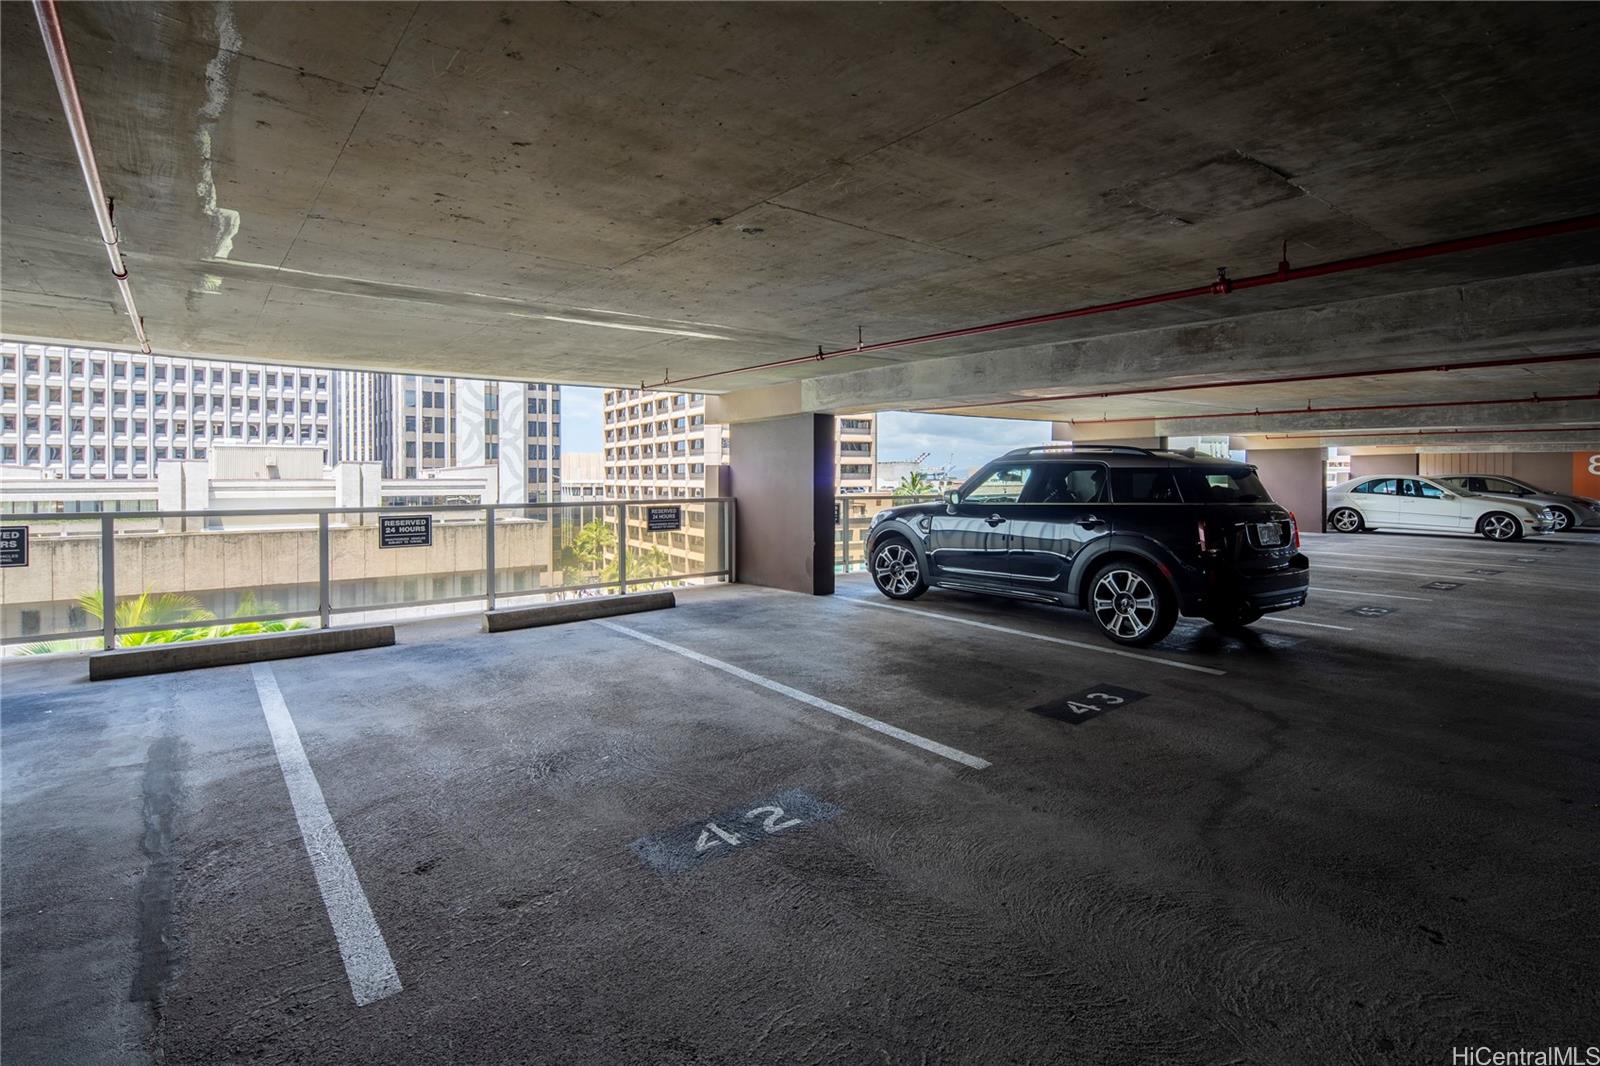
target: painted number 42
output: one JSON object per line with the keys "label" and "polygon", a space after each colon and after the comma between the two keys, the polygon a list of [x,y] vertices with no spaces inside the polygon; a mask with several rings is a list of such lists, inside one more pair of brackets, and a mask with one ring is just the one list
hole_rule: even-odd
{"label": "painted number 42", "polygon": [[[784,818],[784,811],[779,806],[760,806],[749,811],[743,816],[745,820],[754,821],[764,814],[765,818],[761,822],[761,828],[765,833],[772,834],[801,824],[801,818]],[[712,821],[702,829],[695,845],[696,854],[725,844],[737,846],[745,842],[737,832],[730,832]]]}

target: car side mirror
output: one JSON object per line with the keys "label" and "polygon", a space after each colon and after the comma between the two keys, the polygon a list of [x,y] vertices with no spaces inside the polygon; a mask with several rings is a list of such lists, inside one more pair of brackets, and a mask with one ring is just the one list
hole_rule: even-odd
{"label": "car side mirror", "polygon": [[944,501],[949,508],[953,508],[960,503],[960,493],[956,490],[950,490],[943,494]]}
{"label": "car side mirror", "polygon": [[1447,500],[1453,500],[1457,498],[1455,494],[1445,493],[1443,498]]}

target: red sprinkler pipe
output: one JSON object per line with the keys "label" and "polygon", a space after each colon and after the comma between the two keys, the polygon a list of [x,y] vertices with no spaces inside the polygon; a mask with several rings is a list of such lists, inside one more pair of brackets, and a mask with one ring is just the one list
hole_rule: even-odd
{"label": "red sprinkler pipe", "polygon": [[1433,430],[1398,431],[1383,429],[1337,433],[1263,434],[1261,438],[1269,440],[1317,439],[1382,436],[1387,437],[1458,436],[1521,433],[1586,433],[1600,431],[1600,424],[1568,427],[1522,427]]}
{"label": "red sprinkler pipe", "polygon": [[1075,425],[1101,425],[1140,422],[1164,422],[1201,419],[1240,418],[1303,414],[1342,413],[1431,408],[1447,408],[1525,403],[1529,404],[1600,399],[1600,393],[1545,396],[1536,394],[1524,397],[1509,398],[1314,407],[1305,407],[1229,412],[1091,419],[1062,419]]}
{"label": "red sprinkler pipe", "polygon": [[826,352],[819,349],[815,355],[798,356],[666,380],[644,388],[663,389],[705,379],[753,371],[774,369],[918,344],[938,342],[999,331],[1016,329],[1153,305],[1360,270],[1532,240],[1571,234],[1600,228],[1600,215],[1590,215],[1382,252],[1300,268],[1285,268],[1286,260],[1274,272],[1232,280],[1220,269],[1216,280],[1203,285],[1039,315],[926,334]]}
{"label": "red sprinkler pipe", "polygon": [[1362,378],[1433,372],[1547,364],[1600,359],[1600,351],[1552,355],[1507,357],[1485,360],[1391,368],[1377,368],[1355,371],[1342,371],[1178,385],[1163,385],[1114,390],[1026,397],[950,405],[941,404],[921,409],[941,411],[972,408],[982,408],[1086,399],[1100,399],[1147,394]]}

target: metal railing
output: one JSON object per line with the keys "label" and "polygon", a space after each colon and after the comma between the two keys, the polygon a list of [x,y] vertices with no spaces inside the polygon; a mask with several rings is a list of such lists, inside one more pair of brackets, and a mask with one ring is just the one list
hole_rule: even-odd
{"label": "metal railing", "polygon": [[865,540],[870,528],[871,519],[877,512],[892,507],[942,499],[937,495],[897,496],[892,493],[860,493],[835,496],[835,572],[848,573],[866,569]]}
{"label": "metal railing", "polygon": [[[82,513],[35,512],[6,514],[0,525],[26,525],[24,566],[54,565],[51,548],[98,539],[98,578],[92,582],[76,580],[85,593],[99,592],[99,627],[21,633],[12,616],[18,610],[68,607],[69,623],[78,601],[52,593],[48,599],[13,594],[24,576],[10,566],[0,570],[0,646],[91,640],[113,649],[122,635],[316,619],[319,628],[332,627],[335,617],[475,602],[493,610],[500,601],[603,592],[625,593],[629,588],[704,579],[735,580],[735,505],[732,497],[707,497],[492,504],[453,504],[311,508],[260,508]],[[180,538],[254,537],[305,538],[316,532],[315,604],[243,614],[204,616],[142,624],[118,622],[118,608],[148,594],[206,595],[252,603],[262,587],[309,593],[311,582],[283,574],[281,580],[187,585],[182,575],[164,574],[159,586],[119,600],[118,546]],[[385,555],[434,546],[434,531],[470,531],[482,529],[481,567],[380,574],[338,572],[335,533],[353,542],[337,547],[364,552],[376,542]],[[433,515],[426,544],[384,546],[381,517]],[[364,598],[376,581],[420,586],[425,579],[471,589],[458,594]],[[545,530],[543,557],[530,557],[526,545],[497,557],[497,540],[509,530]],[[588,544],[577,584],[564,584],[570,572],[559,567],[563,553],[575,553],[579,532],[588,527]],[[677,507],[677,525],[649,520],[650,508]],[[524,586],[521,577],[558,574],[564,583]],[[77,574],[52,574],[48,585],[73,582]],[[502,581],[508,569],[523,569],[516,582]],[[292,557],[301,544],[285,542],[282,554]],[[225,519],[251,519],[253,524],[223,525]],[[138,529],[118,531],[118,523],[141,523]],[[341,602],[335,591],[345,591],[354,602]],[[630,575],[630,553],[633,566],[648,568]],[[662,541],[677,534],[683,544]],[[699,537],[698,551],[689,537]]]}

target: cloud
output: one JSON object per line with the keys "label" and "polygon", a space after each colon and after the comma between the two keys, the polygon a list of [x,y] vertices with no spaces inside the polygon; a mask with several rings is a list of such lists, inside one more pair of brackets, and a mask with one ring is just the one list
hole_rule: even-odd
{"label": "cloud", "polygon": [[909,460],[924,452],[930,452],[927,463],[934,467],[950,464],[956,474],[978,466],[1012,448],[1050,441],[1051,426],[1049,422],[951,415],[881,412],[878,416],[878,452],[880,461]]}

